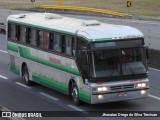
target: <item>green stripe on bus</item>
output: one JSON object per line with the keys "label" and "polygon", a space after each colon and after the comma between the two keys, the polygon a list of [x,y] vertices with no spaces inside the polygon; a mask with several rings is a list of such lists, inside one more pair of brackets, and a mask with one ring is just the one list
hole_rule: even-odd
{"label": "green stripe on bus", "polygon": [[32,80],[40,84],[45,86],[56,90],[66,94],[68,95],[68,86],[65,84],[61,82],[59,82],[53,79],[48,78],[39,74],[35,73],[33,73],[32,76]]}
{"label": "green stripe on bus", "polygon": [[71,68],[67,67],[63,65],[58,64],[45,60],[31,55],[29,49],[28,48],[20,47],[19,45],[18,49],[19,49],[20,56],[24,58],[28,59],[32,61],[40,63],[47,66],[61,70],[65,72],[66,72],[76,75],[80,76],[80,74],[78,70]]}
{"label": "green stripe on bus", "polygon": [[79,99],[85,102],[90,103],[91,103],[91,93],[81,90],[79,90]]}
{"label": "green stripe on bus", "polygon": [[7,49],[15,52],[18,52],[18,49],[16,45],[9,43],[7,45]]}
{"label": "green stripe on bus", "polygon": [[95,41],[103,41],[114,40],[111,38],[98,38],[100,39],[95,39]]}
{"label": "green stripe on bus", "polygon": [[[32,76],[32,80],[35,82],[50,88],[66,94],[68,95],[69,94],[68,91],[69,93],[68,89],[68,85],[65,84],[61,82],[59,82],[56,80],[49,78],[46,77],[36,73],[33,73]],[[85,101],[83,102],[91,103],[91,94],[85,91],[81,90],[79,90],[79,96],[80,100]]]}
{"label": "green stripe on bus", "polygon": [[19,67],[15,65],[10,64],[10,70],[14,73],[18,75],[20,75],[20,67]]}

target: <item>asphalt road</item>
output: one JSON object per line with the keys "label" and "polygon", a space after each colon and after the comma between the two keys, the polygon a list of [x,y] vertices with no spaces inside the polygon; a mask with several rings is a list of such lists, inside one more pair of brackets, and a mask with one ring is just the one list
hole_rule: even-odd
{"label": "asphalt road", "polygon": [[[127,101],[111,103],[102,104],[94,105],[85,104],[85,103],[81,106],[75,106],[68,98],[68,96],[45,87],[40,85],[36,85],[31,87],[26,86],[22,78],[10,72],[7,65],[8,63],[8,58],[6,46],[7,40],[6,42],[5,37],[4,35],[0,35],[0,105],[4,106],[8,109],[12,111],[78,111],[82,112],[89,111],[160,111],[160,86],[159,88],[160,82],[160,70],[158,70],[150,68],[149,72],[150,86],[150,95],[148,98],[136,100]],[[146,39],[150,40],[149,39],[149,35],[154,42],[152,42],[151,46],[159,48],[159,46],[160,42],[157,41],[160,35],[159,33],[160,23],[158,22],[152,21],[148,21],[121,19],[107,18],[93,17],[79,16],[67,15],[65,16],[70,16],[78,18],[87,19],[95,19],[104,22],[119,24],[129,25],[140,29],[145,35],[146,33]],[[113,117],[105,118],[99,118],[95,117],[83,118],[78,117],[75,119],[79,120],[84,119],[90,119],[97,120],[102,119],[106,120],[125,119],[125,120],[132,119],[136,120],[139,119],[135,117],[131,118],[117,118]],[[152,118],[148,117],[146,118],[141,118],[142,120],[157,119],[157,120],[160,118]],[[76,118],[71,118],[67,117],[67,118],[58,118],[61,119],[74,119]],[[3,10],[3,14],[2,15],[0,10],[0,15],[2,16],[4,14],[7,16]],[[50,119],[53,120],[53,118],[42,118],[48,120]],[[148,31],[150,28],[150,36],[148,32]],[[0,17],[4,19],[6,19],[4,17]],[[31,119],[32,120],[32,118],[28,118],[26,119]],[[62,116],[63,117],[63,113]]]}

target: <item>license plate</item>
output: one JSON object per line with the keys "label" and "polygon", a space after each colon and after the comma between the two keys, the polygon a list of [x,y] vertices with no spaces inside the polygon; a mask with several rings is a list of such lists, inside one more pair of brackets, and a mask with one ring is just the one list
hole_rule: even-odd
{"label": "license plate", "polygon": [[119,98],[120,97],[124,97],[127,96],[127,93],[125,92],[120,92],[122,93],[118,93]]}

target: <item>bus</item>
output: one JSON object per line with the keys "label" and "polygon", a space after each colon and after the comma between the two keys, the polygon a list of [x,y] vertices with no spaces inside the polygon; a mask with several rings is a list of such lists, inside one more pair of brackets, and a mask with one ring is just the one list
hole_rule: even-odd
{"label": "bus", "polygon": [[7,47],[9,55],[9,69],[13,72],[23,77],[27,85],[31,85],[35,82],[68,95],[75,104],[79,105],[82,101],[91,104],[105,103],[110,102],[128,100],[141,98],[145,98],[148,96],[149,88],[148,69],[147,60],[149,56],[148,52],[148,48],[145,44],[144,39],[144,34],[137,29],[127,26],[117,25],[104,23],[94,20],[85,20],[67,17],[52,13],[26,13],[22,14],[10,15],[7,20]]}

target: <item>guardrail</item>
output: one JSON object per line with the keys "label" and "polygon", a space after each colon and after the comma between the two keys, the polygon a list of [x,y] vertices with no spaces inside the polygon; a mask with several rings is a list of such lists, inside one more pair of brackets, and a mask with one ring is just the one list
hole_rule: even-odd
{"label": "guardrail", "polygon": [[131,17],[132,15],[127,14],[118,12],[110,11],[111,10],[98,9],[94,8],[80,7],[69,6],[65,6],[51,5],[43,5],[41,6],[40,7],[40,8],[45,9],[49,9],[60,10],[65,11],[63,10],[75,11],[84,12],[95,13],[104,14],[117,16],[122,17],[128,16],[126,17]]}

